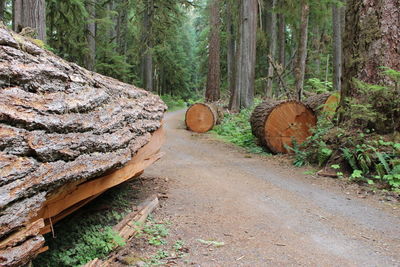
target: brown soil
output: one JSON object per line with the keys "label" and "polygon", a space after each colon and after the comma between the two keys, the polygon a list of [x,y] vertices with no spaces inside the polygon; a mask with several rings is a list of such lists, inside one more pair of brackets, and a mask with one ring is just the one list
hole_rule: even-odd
{"label": "brown soil", "polygon": [[[286,158],[278,156],[270,157],[251,155],[231,145],[216,140],[211,134],[201,135],[186,131],[183,122],[184,112],[178,111],[167,115],[166,122],[168,140],[163,150],[167,153],[164,158],[147,170],[143,179],[146,186],[157,192],[165,193],[168,185],[167,198],[162,198],[161,207],[153,214],[157,222],[169,222],[170,233],[167,238],[168,243],[160,247],[149,246],[144,236],[137,238],[120,252],[120,262],[131,259],[131,264],[137,264],[135,259],[148,258],[155,254],[159,249],[172,251],[171,248],[178,239],[186,243],[182,251],[187,252],[183,258],[176,258],[174,254],[164,261],[166,266],[381,266],[400,266],[400,205],[394,197],[378,195],[372,195],[357,185],[350,185],[338,180],[303,174],[306,169],[300,169],[290,166]],[[225,242],[223,246],[218,247],[202,243],[198,240]]]}

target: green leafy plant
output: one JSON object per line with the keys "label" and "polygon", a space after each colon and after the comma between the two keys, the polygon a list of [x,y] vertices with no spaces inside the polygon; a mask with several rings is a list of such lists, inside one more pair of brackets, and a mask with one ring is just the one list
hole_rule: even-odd
{"label": "green leafy plant", "polygon": [[[93,202],[82,208],[82,210],[76,214],[65,219],[54,226],[56,238],[53,238],[51,233],[45,236],[47,244],[50,248],[50,250],[38,256],[33,262],[33,266],[78,266],[86,264],[87,262],[96,258],[102,258],[107,256],[115,247],[124,245],[124,241],[112,228],[123,216],[131,210],[131,203],[130,198],[132,194],[132,187],[124,185],[110,190],[98,198]],[[108,209],[98,209],[103,206]]]}
{"label": "green leafy plant", "polygon": [[234,114],[226,114],[223,120],[220,125],[215,126],[212,132],[216,134],[225,141],[229,142],[241,147],[245,148],[248,152],[258,154],[263,154],[268,155],[269,153],[265,151],[262,147],[257,145],[257,140],[253,135],[251,130],[251,126],[249,120],[253,108],[243,109],[240,113]]}
{"label": "green leafy plant", "polygon": [[149,218],[146,224],[143,229],[143,234],[144,232],[147,236],[149,244],[155,246],[160,246],[166,244],[166,241],[163,239],[168,236],[169,232],[169,231],[165,224],[160,223],[156,223],[152,217],[149,217]]}
{"label": "green leafy plant", "polygon": [[329,81],[321,81],[320,79],[316,78],[311,78],[306,81],[306,85],[305,88],[310,91],[318,93],[318,94],[330,91],[333,89],[333,83]]}
{"label": "green leafy plant", "polygon": [[171,111],[177,110],[186,107],[186,104],[184,100],[179,97],[175,97],[170,95],[162,95],[161,97],[164,102],[168,107],[168,110]]}

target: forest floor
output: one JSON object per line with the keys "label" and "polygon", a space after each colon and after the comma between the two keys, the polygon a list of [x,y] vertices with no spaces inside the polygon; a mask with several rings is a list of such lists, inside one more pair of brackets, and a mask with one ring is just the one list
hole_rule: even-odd
{"label": "forest floor", "polygon": [[184,111],[175,111],[167,114],[165,121],[167,132],[167,142],[164,146],[165,157],[148,169],[142,179],[157,191],[166,193],[166,197],[161,201],[161,207],[155,211],[153,220],[169,228],[169,233],[166,239],[167,243],[156,247],[150,246],[141,238],[136,239],[122,251],[120,259],[136,259],[153,257],[153,262],[158,263],[164,262],[169,266],[237,266],[400,266],[400,206],[397,198],[376,194],[372,194],[355,184],[351,185],[338,180],[303,174],[310,169],[292,167],[284,157],[252,155],[235,146],[216,140],[212,134],[199,135],[186,131],[183,123]]}

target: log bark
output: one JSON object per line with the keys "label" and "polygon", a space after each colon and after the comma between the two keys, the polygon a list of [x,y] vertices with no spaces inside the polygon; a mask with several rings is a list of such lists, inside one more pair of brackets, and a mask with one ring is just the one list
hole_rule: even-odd
{"label": "log bark", "polygon": [[295,140],[297,144],[300,144],[306,140],[311,134],[311,128],[315,126],[317,121],[316,117],[311,109],[299,102],[291,100],[278,101],[274,100],[267,100],[256,107],[251,116],[250,121],[252,129],[252,133],[257,137],[260,143],[268,148],[272,153],[286,153],[290,152],[285,146],[293,147],[293,140]]}
{"label": "log bark", "polygon": [[[159,158],[158,152],[162,142],[161,121],[167,106],[158,97],[135,87],[84,69],[75,64],[67,62],[38,46],[29,39],[12,32],[3,27],[0,30],[0,245],[11,236],[19,237],[13,241],[7,241],[8,246],[0,248],[0,266],[18,266],[27,262],[38,253],[43,244],[42,236],[27,230],[33,222],[55,216],[81,201],[91,197],[142,172],[144,168]],[[50,202],[63,193],[69,197],[59,198],[58,202]],[[87,183],[95,185],[88,190]],[[100,178],[101,184],[96,182]]]}
{"label": "log bark", "polygon": [[305,104],[309,107],[318,115],[319,115],[324,112],[335,112],[339,104],[339,97],[335,94],[334,94],[327,92],[328,93],[324,93],[311,96],[304,101],[304,105]]}
{"label": "log bark", "polygon": [[198,103],[189,107],[186,113],[185,118],[185,122],[188,130],[199,133],[204,133],[209,131],[217,124],[219,124],[223,117],[223,112],[221,108],[217,105],[212,103]]}

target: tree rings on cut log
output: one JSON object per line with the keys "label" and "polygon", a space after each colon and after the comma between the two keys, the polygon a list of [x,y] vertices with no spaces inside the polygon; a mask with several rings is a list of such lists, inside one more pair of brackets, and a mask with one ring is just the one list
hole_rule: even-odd
{"label": "tree rings on cut log", "polygon": [[314,95],[308,98],[304,103],[308,106],[315,112],[318,114],[322,112],[325,113],[335,113],[337,108],[339,104],[340,99],[338,95],[337,94],[333,94],[328,92],[329,93],[325,93]]}
{"label": "tree rings on cut log", "polygon": [[217,105],[210,103],[197,103],[190,106],[187,111],[185,117],[185,122],[188,130],[198,133],[204,133],[210,131],[215,125],[219,123],[221,115],[217,106]]}
{"label": "tree rings on cut log", "polygon": [[250,121],[253,134],[258,138],[262,145],[266,146],[271,152],[278,153],[287,153],[289,152],[285,146],[293,147],[293,140],[295,140],[297,144],[303,143],[311,134],[311,128],[315,126],[317,121],[316,117],[313,111],[305,105],[296,101],[283,101],[267,100],[255,108],[252,114]]}

